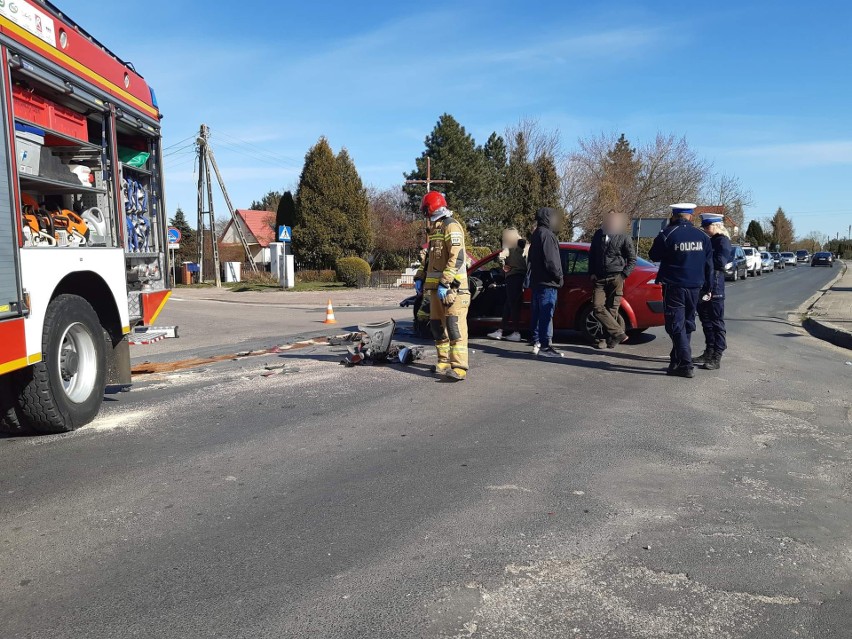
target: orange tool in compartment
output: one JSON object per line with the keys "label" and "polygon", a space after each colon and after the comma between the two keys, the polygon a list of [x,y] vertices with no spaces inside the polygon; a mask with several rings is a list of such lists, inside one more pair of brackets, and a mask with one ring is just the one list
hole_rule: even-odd
{"label": "orange tool in compartment", "polygon": [[27,204],[23,208],[23,214],[25,234],[29,242],[34,246],[55,246],[57,242],[53,220],[52,216],[48,212],[43,209]]}
{"label": "orange tool in compartment", "polygon": [[58,207],[51,210],[50,213],[55,230],[55,236],[58,243],[63,244],[60,232],[64,231],[67,235],[67,242],[73,245],[82,246],[88,243],[90,234],[88,226],[84,220],[78,215],[72,211],[65,209],[59,209]]}

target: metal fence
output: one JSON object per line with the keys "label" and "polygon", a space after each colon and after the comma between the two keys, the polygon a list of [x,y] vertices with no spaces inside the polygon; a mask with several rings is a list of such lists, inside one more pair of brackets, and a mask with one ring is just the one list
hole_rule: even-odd
{"label": "metal fence", "polygon": [[413,276],[405,276],[399,271],[377,271],[370,274],[369,281],[359,282],[359,287],[379,288],[383,288],[387,289],[394,288],[413,287]]}

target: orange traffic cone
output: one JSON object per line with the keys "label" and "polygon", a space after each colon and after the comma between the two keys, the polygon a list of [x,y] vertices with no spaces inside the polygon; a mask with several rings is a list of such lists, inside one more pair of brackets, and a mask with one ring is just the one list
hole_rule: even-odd
{"label": "orange traffic cone", "polygon": [[327,305],[326,318],[323,323],[326,324],[336,324],[337,322],[335,318],[332,303],[330,298]]}

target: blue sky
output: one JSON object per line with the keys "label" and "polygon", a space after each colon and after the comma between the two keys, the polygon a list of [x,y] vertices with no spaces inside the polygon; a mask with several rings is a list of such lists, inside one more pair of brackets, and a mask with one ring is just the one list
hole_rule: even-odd
{"label": "blue sky", "polygon": [[[295,186],[306,149],[324,134],[335,148],[348,147],[367,185],[399,185],[441,112],[451,112],[479,141],[524,117],[558,130],[568,150],[579,137],[604,132],[624,132],[633,143],[650,139],[659,131],[682,135],[720,170],[738,175],[755,196],[746,218],[769,217],[780,204],[792,215],[798,235],[815,230],[843,237],[852,221],[852,40],[848,36],[852,15],[849,3],[791,2],[537,2],[399,3],[303,2],[148,0],[144,12],[125,3],[62,3],[71,16],[119,55],[132,61],[158,93],[167,147],[195,134],[201,121],[212,127],[214,146],[235,204],[243,208],[268,190]],[[188,150],[172,154],[166,164],[168,208],[181,206],[193,216],[195,197],[192,156]]]}

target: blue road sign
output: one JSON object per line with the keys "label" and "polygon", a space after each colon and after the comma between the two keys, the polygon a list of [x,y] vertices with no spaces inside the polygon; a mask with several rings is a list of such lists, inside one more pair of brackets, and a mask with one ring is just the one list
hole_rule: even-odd
{"label": "blue road sign", "polygon": [[180,244],[182,237],[181,231],[177,228],[173,227],[168,227],[168,240],[169,244]]}
{"label": "blue road sign", "polygon": [[280,242],[289,243],[291,240],[291,235],[292,231],[291,227],[281,225],[278,229],[278,241]]}

